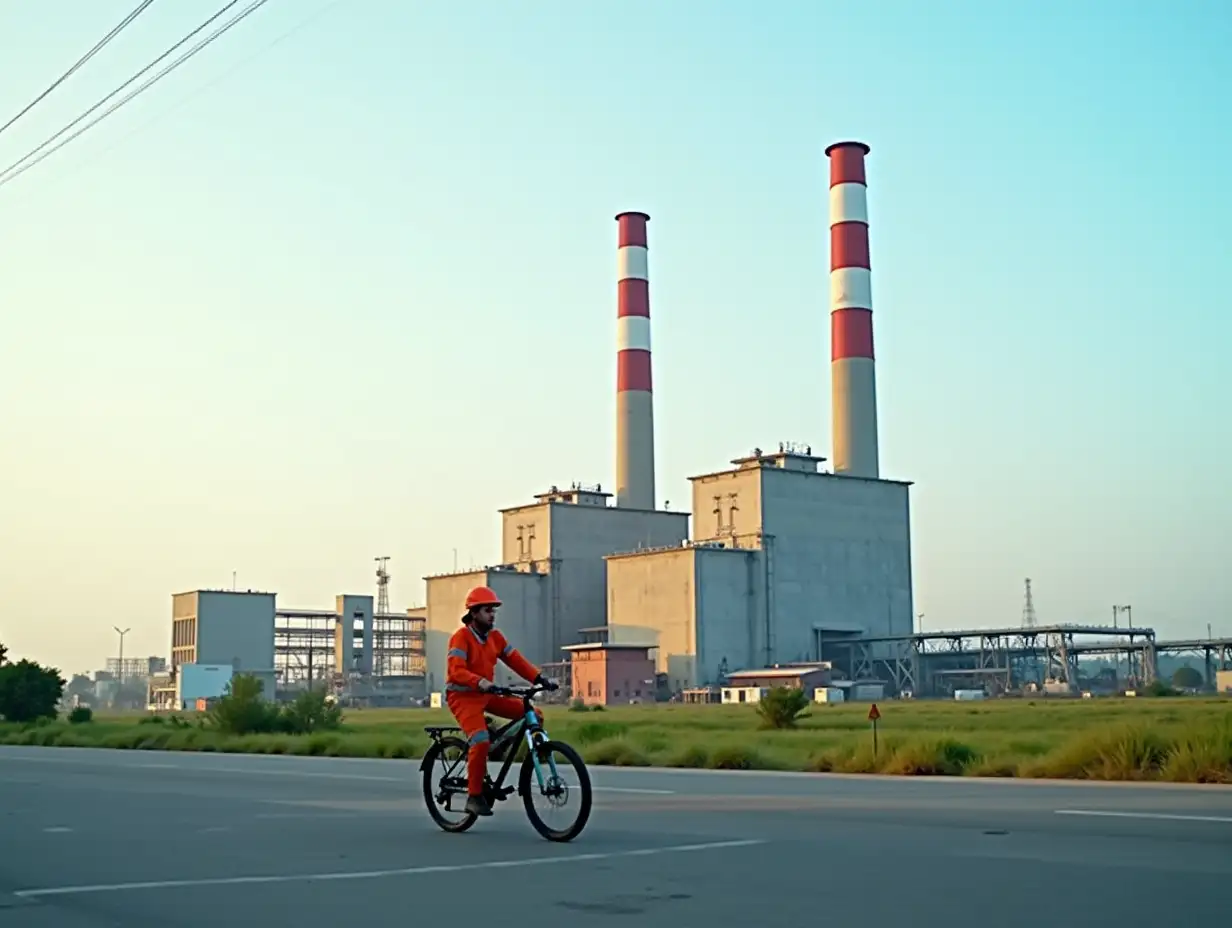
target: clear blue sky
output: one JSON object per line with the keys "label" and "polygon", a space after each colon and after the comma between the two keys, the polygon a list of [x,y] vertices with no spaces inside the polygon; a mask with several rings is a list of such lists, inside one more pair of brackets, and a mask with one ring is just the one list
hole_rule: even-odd
{"label": "clear blue sky", "polygon": [[[1222,2],[825,2],[413,3],[394,0],[275,0],[132,105],[0,191],[0,641],[73,672],[99,666],[129,624],[128,654],[168,652],[170,592],[207,585],[275,589],[284,604],[323,608],[338,591],[371,592],[374,555],[391,555],[395,607],[423,600],[422,575],[497,558],[497,507],[521,503],[552,483],[612,481],[616,211],[650,212],[659,490],[678,507],[687,501],[687,476],[784,439],[830,448],[825,144],[845,137],[867,140],[883,474],[913,480],[915,600],[927,628],[1018,622],[1024,576],[1033,578],[1040,621],[1105,621],[1117,601],[1168,636],[1232,631],[1232,496],[1221,471],[1230,457],[1232,214],[1232,9]],[[0,124],[134,6],[130,0],[0,0]],[[215,0],[162,3],[0,140],[0,161],[16,160],[214,9]]]}

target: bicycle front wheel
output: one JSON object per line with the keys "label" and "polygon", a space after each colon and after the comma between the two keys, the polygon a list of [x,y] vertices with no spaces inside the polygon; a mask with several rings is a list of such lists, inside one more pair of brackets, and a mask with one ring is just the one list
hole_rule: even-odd
{"label": "bicycle front wheel", "polygon": [[[528,817],[536,831],[548,841],[568,842],[580,835],[588,821],[592,804],[592,790],[589,775],[583,760],[571,746],[562,742],[547,740],[537,745],[533,753],[529,751],[520,770],[519,787]],[[552,827],[548,820],[556,821],[557,814],[564,818],[559,827]]]}

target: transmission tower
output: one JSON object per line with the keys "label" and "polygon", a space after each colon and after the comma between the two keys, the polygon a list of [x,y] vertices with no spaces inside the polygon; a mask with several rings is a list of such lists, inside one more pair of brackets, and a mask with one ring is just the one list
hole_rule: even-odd
{"label": "transmission tower", "polygon": [[1035,628],[1037,624],[1037,620],[1031,586],[1031,581],[1028,577],[1024,582],[1025,589],[1022,616],[1022,626],[1025,628]]}
{"label": "transmission tower", "polygon": [[385,556],[375,558],[377,565],[376,577],[378,595],[374,618],[373,662],[372,663],[374,674],[378,676],[384,675],[386,671],[385,662],[388,656],[389,621],[387,617],[391,614],[388,590],[390,575],[386,568],[390,558]]}

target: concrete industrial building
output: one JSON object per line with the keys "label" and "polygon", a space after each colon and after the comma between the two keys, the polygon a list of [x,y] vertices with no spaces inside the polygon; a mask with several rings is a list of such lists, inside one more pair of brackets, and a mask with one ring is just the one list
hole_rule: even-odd
{"label": "concrete industrial building", "polygon": [[871,312],[871,295],[864,143],[848,142],[830,146],[831,307],[834,473],[822,472],[810,448],[782,445],[777,453],[752,452],[728,469],[691,478],[694,524],[690,540],[687,514],[655,511],[647,221],[645,213],[618,214],[616,507],[608,506],[606,494],[580,487],[540,495],[534,505],[503,510],[501,566],[427,579],[427,655],[429,688],[443,687],[446,641],[457,626],[466,589],[480,583],[492,586],[505,602],[500,625],[535,663],[550,664],[589,627],[605,626],[607,644],[652,647],[670,692],[717,684],[728,670],[818,659],[826,636],[901,636],[913,631],[909,483],[880,479]]}
{"label": "concrete industrial building", "polygon": [[[480,584],[491,586],[503,601],[499,626],[533,663],[551,666],[562,660],[562,647],[577,642],[582,629],[606,624],[606,554],[679,544],[688,537],[688,513],[656,510],[650,340],[647,215],[635,211],[618,214],[617,283],[617,378],[615,471],[617,476],[615,507],[609,504],[612,495],[595,486],[574,485],[564,491],[556,487],[535,497],[534,503],[501,510],[502,561],[495,567],[427,577],[427,661],[429,690],[443,689],[447,639],[458,627],[466,590]],[[501,668],[499,682],[509,682],[508,674]]]}
{"label": "concrete industrial building", "polygon": [[608,556],[608,641],[657,648],[659,673],[666,673],[671,691],[718,685],[727,667],[734,670],[821,659],[822,641],[831,636],[911,634],[913,619],[908,483],[843,476],[819,470],[822,458],[786,444],[773,454],[760,451],[734,461],[731,469],[693,477],[694,538],[682,545]]}
{"label": "concrete industrial building", "polygon": [[582,629],[606,624],[607,556],[613,552],[680,544],[688,535],[689,514],[608,506],[610,495],[597,487],[574,486],[566,490],[555,488],[537,496],[535,503],[502,510],[502,559],[499,565],[458,573],[427,577],[426,652],[429,691],[444,688],[447,638],[458,628],[467,589],[477,585],[489,585],[502,599],[499,627],[534,664],[549,665],[561,660],[563,646],[577,642]]}
{"label": "concrete industrial building", "polygon": [[207,669],[255,675],[262,681],[264,692],[272,698],[307,686],[324,685],[343,695],[364,702],[404,702],[424,695],[423,608],[409,609],[405,615],[374,613],[374,598],[369,595],[338,595],[334,610],[278,609],[275,593],[231,590],[199,590],[172,595],[171,668],[149,680],[149,706],[158,709],[183,708],[197,699],[218,695],[185,691],[186,680],[203,679]]}
{"label": "concrete industrial building", "polygon": [[608,556],[608,640],[654,646],[672,692],[717,685],[728,670],[819,659],[826,637],[906,635],[913,630],[909,483],[880,479],[872,332],[865,157],[870,148],[862,143],[846,142],[830,146],[830,285],[834,473],[822,471],[810,448],[783,444],[775,454],[760,451],[732,461],[733,468],[691,478],[694,516],[693,540],[675,548]]}

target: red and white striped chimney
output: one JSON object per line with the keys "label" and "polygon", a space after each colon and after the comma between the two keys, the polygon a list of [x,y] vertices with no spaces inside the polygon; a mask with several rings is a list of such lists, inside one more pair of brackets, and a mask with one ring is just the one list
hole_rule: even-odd
{"label": "red and white striped chimney", "polygon": [[617,423],[616,432],[616,507],[651,510],[655,508],[654,430],[653,420],[647,226],[650,216],[640,212],[624,212],[615,217],[618,223]]}
{"label": "red and white striped chimney", "polygon": [[872,320],[872,306],[865,157],[871,149],[862,142],[845,141],[830,145],[825,151],[830,160],[829,208],[831,269],[830,278],[832,365],[832,459],[835,474],[869,478],[879,478],[878,426]]}

